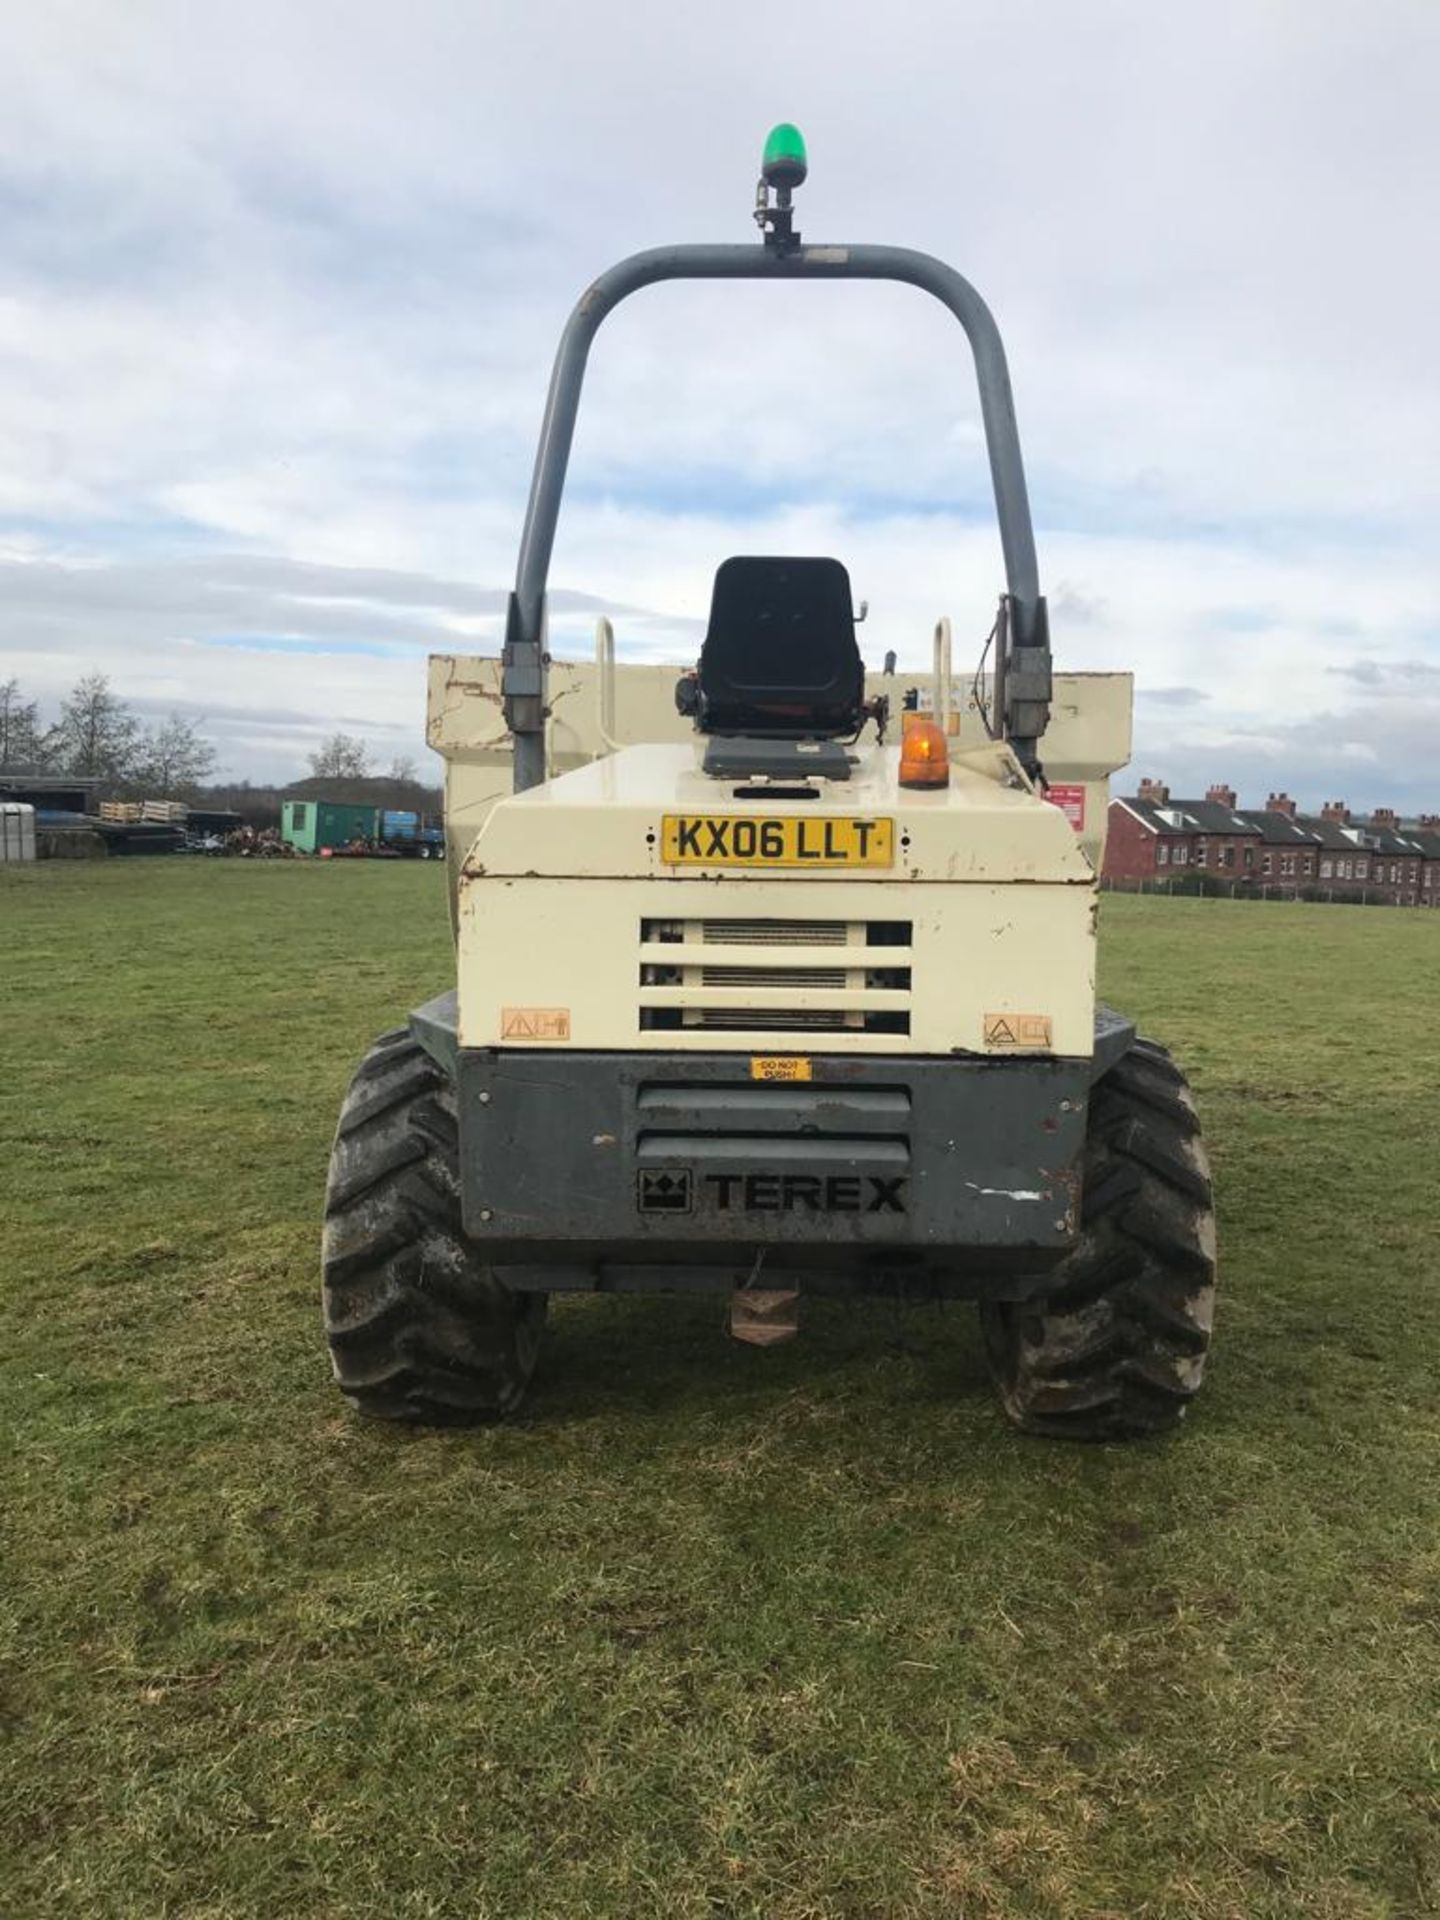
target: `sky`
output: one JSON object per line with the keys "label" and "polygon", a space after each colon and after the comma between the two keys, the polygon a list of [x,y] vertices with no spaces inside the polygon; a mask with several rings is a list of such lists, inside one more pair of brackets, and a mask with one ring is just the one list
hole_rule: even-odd
{"label": "sky", "polygon": [[[812,171],[796,202],[807,241],[890,241],[939,254],[979,286],[1006,337],[1058,667],[1136,672],[1136,775],[1166,777],[1177,794],[1227,780],[1253,805],[1271,792],[1440,812],[1440,375],[1437,370],[1440,7],[1431,0],[1180,0],[1167,8],[1121,0],[790,0],[775,6],[551,0],[252,0],[245,6],[51,0],[0,20],[0,669],[50,710],[79,674],[100,670],[147,720],[176,709],[203,726],[230,777],[298,778],[319,738],[338,727],[423,766],[425,654],[497,649],[554,344],[574,298],[613,259],[669,240],[747,241],[760,144],[776,119],[801,124]],[[968,349],[948,314],[906,287],[733,285],[649,289],[608,320],[594,351],[551,576],[554,651],[587,653],[597,612],[614,612],[621,659],[693,657],[717,563],[732,552],[834,552],[871,606],[864,650],[922,663],[936,617],[951,616],[959,661],[979,652],[1003,581]]]}

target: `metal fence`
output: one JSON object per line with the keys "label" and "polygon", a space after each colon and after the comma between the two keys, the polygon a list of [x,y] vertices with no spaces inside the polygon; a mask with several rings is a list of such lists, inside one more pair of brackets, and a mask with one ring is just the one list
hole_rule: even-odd
{"label": "metal fence", "polygon": [[1313,884],[1288,885],[1192,876],[1179,878],[1101,878],[1101,890],[1128,893],[1172,895],[1193,898],[1216,898],[1381,907],[1440,907],[1440,898],[1408,893],[1399,899],[1388,890],[1359,885],[1343,889]]}

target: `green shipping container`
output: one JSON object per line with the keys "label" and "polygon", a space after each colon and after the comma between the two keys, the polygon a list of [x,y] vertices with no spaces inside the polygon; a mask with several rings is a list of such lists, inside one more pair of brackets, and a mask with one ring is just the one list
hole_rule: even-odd
{"label": "green shipping container", "polygon": [[379,808],[369,805],[332,802],[323,800],[295,800],[282,802],[281,834],[285,841],[300,850],[311,852],[348,845],[356,839],[375,839],[379,830]]}

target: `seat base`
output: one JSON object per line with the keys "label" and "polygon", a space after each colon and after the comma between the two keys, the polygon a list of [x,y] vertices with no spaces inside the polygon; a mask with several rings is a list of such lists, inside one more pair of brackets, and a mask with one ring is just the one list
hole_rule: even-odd
{"label": "seat base", "polygon": [[702,770],[710,777],[748,779],[763,775],[788,779],[819,778],[834,781],[848,780],[851,775],[851,758],[841,742],[833,740],[810,740],[732,735],[711,735],[707,741]]}

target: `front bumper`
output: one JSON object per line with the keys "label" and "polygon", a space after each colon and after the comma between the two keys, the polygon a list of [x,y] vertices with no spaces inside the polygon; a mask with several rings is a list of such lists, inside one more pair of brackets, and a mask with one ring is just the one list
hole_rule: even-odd
{"label": "front bumper", "polygon": [[1011,1295],[1024,1294],[1073,1246],[1078,1227],[1080,1166],[1093,1061],[814,1055],[810,1082],[752,1081],[749,1055],[456,1049],[431,1006],[413,1017],[416,1033],[455,1075],[462,1194],[466,1231],[516,1288],[725,1289],[747,1280],[819,1289]]}

